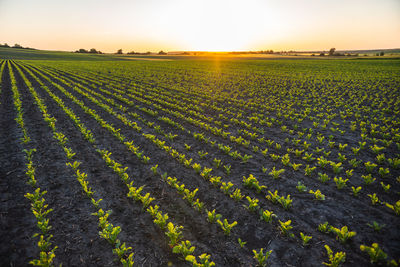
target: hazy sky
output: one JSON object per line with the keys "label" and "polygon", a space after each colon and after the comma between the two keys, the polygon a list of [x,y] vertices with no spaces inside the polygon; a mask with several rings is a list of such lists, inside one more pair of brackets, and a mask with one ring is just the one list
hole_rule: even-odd
{"label": "hazy sky", "polygon": [[121,47],[125,51],[144,51],[210,50],[219,51],[226,50],[307,50],[336,48],[345,49],[400,48],[400,0],[340,0],[334,1],[318,0],[143,0],[0,0],[0,43],[17,44],[41,49],[58,50],[76,50],[80,48],[94,48],[106,52],[114,52]]}

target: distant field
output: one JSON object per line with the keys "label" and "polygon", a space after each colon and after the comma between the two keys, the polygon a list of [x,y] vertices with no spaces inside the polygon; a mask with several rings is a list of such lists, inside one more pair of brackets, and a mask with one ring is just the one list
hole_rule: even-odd
{"label": "distant field", "polygon": [[[320,266],[324,263],[342,262],[344,266],[372,266],[398,263],[400,252],[400,90],[400,59],[394,59],[279,59],[257,60],[222,57],[154,57],[150,60],[118,60],[127,57],[8,49],[0,48],[0,155],[2,243],[0,247],[0,265],[23,266],[42,255],[49,262],[66,266],[117,266],[134,262],[134,266],[212,266],[212,261],[217,266],[255,266],[265,259],[269,266]],[[367,249],[377,242],[380,257],[370,258]],[[333,250],[331,260],[326,246]]]}

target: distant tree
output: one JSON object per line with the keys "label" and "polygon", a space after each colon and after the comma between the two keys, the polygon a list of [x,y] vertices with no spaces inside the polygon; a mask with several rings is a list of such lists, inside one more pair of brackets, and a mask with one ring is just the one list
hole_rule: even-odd
{"label": "distant tree", "polygon": [[135,54],[137,52],[131,51],[126,54]]}
{"label": "distant tree", "polygon": [[150,55],[151,53],[152,52],[148,51],[145,53],[143,54]]}
{"label": "distant tree", "polygon": [[311,56],[315,56],[315,54],[311,54]]}
{"label": "distant tree", "polygon": [[85,49],[82,48],[76,51],[78,53],[87,53],[89,52]]}
{"label": "distant tree", "polygon": [[158,54],[161,55],[166,55],[167,53],[162,50],[161,51],[160,50]]}
{"label": "distant tree", "polygon": [[122,49],[120,49],[115,53],[118,54],[123,54],[123,53]]}
{"label": "distant tree", "polygon": [[24,48],[22,46],[18,44],[14,44],[13,48]]}
{"label": "distant tree", "polygon": [[336,49],[335,48],[331,48],[329,51],[329,56],[333,56],[335,52]]}
{"label": "distant tree", "polygon": [[384,56],[384,52],[382,50],[380,53],[380,56]]}
{"label": "distant tree", "polygon": [[322,54],[321,52],[319,56],[325,56],[325,53],[323,51]]}
{"label": "distant tree", "polygon": [[5,42],[4,47],[11,47],[6,43]]}
{"label": "distant tree", "polygon": [[93,49],[90,49],[89,53],[92,53],[97,54],[98,52],[95,48],[91,48]]}

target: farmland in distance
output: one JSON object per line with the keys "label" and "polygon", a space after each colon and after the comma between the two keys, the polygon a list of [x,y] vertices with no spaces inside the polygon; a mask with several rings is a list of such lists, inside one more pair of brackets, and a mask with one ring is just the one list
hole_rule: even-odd
{"label": "farmland in distance", "polygon": [[71,60],[0,60],[0,121],[1,231],[0,262],[19,266],[42,261],[66,266],[185,266],[262,266],[264,260],[270,266],[317,266],[340,263],[344,266],[398,265],[400,252],[400,89],[400,61],[396,59],[301,59],[189,58],[170,58],[166,60],[101,60],[100,56],[91,61]]}

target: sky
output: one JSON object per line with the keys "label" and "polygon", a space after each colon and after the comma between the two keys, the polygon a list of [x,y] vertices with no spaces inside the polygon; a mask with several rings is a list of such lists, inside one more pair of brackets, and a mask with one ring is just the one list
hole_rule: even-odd
{"label": "sky", "polygon": [[329,50],[332,46],[339,50],[351,49],[400,48],[400,0],[338,0],[334,1],[318,0],[96,0],[0,0],[0,43],[18,44],[39,49],[72,51],[82,48],[88,49],[95,48],[104,52],[114,52],[122,48],[124,52],[133,51],[143,52],[174,51],[234,51],[265,50],[284,51]]}

